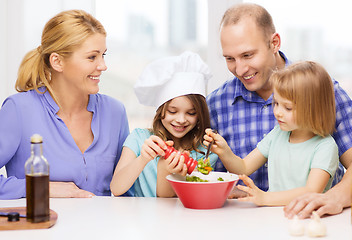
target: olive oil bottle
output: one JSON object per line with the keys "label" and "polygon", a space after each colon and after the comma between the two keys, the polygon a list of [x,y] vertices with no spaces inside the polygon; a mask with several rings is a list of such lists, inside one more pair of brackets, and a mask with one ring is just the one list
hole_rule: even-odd
{"label": "olive oil bottle", "polygon": [[27,221],[35,223],[44,222],[50,220],[49,195],[49,166],[48,161],[44,158],[42,148],[43,139],[39,134],[34,134],[31,138],[31,155],[25,164],[26,184],[26,203]]}

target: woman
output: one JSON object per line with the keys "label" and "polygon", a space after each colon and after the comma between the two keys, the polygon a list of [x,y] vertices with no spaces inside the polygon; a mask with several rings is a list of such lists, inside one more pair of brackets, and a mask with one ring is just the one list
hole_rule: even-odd
{"label": "woman", "polygon": [[123,104],[107,96],[98,93],[100,77],[103,71],[107,69],[104,60],[106,49],[106,33],[104,27],[92,15],[80,10],[64,11],[55,16],[45,25],[42,35],[41,46],[29,52],[24,58],[19,69],[16,90],[20,92],[6,99],[0,111],[0,167],[6,165],[8,179],[0,175],[0,199],[12,199],[25,197],[25,184],[24,163],[30,155],[30,136],[37,133],[43,136],[43,154],[48,160],[50,167],[50,197],[89,197],[95,195],[111,195],[109,187],[113,172],[121,153],[122,145],[129,132],[127,117]]}

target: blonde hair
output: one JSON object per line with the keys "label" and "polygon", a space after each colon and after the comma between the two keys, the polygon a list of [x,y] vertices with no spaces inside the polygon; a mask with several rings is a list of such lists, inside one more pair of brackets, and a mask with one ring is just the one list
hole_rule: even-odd
{"label": "blonde hair", "polygon": [[22,92],[34,89],[39,92],[38,87],[46,86],[48,91],[52,92],[52,88],[50,87],[51,75],[51,67],[49,59],[50,55],[54,52],[65,58],[69,57],[77,47],[78,47],[89,37],[97,33],[103,34],[106,37],[106,31],[100,22],[91,15],[82,10],[71,10],[67,11],[64,11],[56,15],[47,22],[43,30],[40,46],[26,54],[22,61],[18,71],[18,77],[14,88],[19,92]]}
{"label": "blonde hair", "polygon": [[234,25],[238,23],[243,19],[248,17],[253,19],[256,24],[258,28],[262,30],[265,38],[267,39],[276,32],[274,24],[271,16],[267,10],[261,6],[256,4],[250,3],[244,3],[235,5],[230,8],[225,12],[221,21],[220,27],[222,27],[230,25]]}
{"label": "blonde hair", "polygon": [[271,78],[274,88],[280,96],[294,103],[294,115],[297,125],[302,128],[307,129],[318,135],[323,136],[334,133],[336,116],[334,90],[332,81],[328,73],[320,64],[309,61],[305,61],[290,65],[286,68],[273,73]]}
{"label": "blonde hair", "polygon": [[[192,103],[196,112],[198,119],[196,126],[183,137],[181,142],[181,146],[176,146],[176,148],[180,147],[184,150],[190,150],[188,151],[194,150],[198,152],[205,154],[197,149],[202,143],[204,133],[206,128],[210,128],[210,119],[209,112],[205,97],[201,95],[197,94],[189,94],[185,95]],[[165,118],[166,111],[172,99],[162,105],[157,109],[156,114],[153,121],[153,129],[151,129],[151,132],[159,137],[165,141],[168,140],[174,140],[174,136],[168,132],[168,131],[163,125],[161,120]]]}

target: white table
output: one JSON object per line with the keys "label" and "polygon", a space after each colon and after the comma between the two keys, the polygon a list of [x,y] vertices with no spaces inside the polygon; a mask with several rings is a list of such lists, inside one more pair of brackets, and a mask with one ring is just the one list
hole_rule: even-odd
{"label": "white table", "polygon": [[[58,219],[55,225],[49,229],[0,231],[0,239],[31,239],[42,240],[57,239],[64,240],[77,239],[81,240],[92,239],[192,239],[261,239],[278,239],[282,240],[289,239],[313,239],[306,237],[293,237],[289,235],[288,229],[289,221],[284,216],[282,207],[257,207],[252,204],[239,202],[235,200],[228,200],[223,208],[208,210],[197,210],[184,208],[179,199],[175,198],[150,198],[94,197],[90,199],[50,199],[50,208],[58,213]],[[351,209],[346,209],[342,214],[326,217],[321,220],[327,225],[328,234],[324,239],[332,239],[337,240],[352,239]],[[0,207],[14,207],[25,206],[25,199],[0,201]],[[308,219],[304,220],[308,224]]]}

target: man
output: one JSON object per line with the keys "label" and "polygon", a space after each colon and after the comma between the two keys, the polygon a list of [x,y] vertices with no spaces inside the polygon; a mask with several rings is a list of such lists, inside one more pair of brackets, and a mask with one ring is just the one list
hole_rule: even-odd
{"label": "man", "polygon": [[[237,5],[227,10],[222,18],[220,37],[223,54],[226,60],[228,69],[234,74],[234,78],[226,82],[207,96],[207,101],[210,111],[212,128],[217,130],[225,139],[235,154],[243,158],[253,150],[257,144],[277,123],[273,113],[272,94],[273,90],[269,79],[273,71],[281,69],[290,64],[285,55],[280,51],[281,41],[280,35],[276,31],[270,14],[260,5],[246,3]],[[333,136],[339,148],[340,162],[347,168],[352,160],[352,101],[341,87],[334,81],[337,115],[336,126],[336,131]],[[264,191],[268,190],[267,166],[263,166],[250,176],[258,187]],[[334,180],[335,185],[342,177],[344,168],[340,165]],[[220,171],[227,171],[222,163],[218,161],[215,170]]]}

